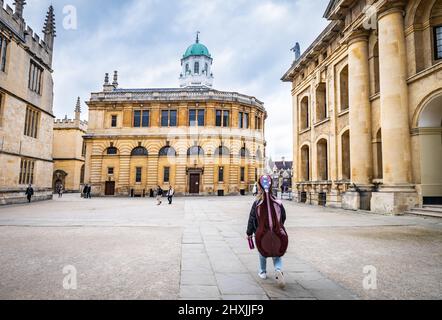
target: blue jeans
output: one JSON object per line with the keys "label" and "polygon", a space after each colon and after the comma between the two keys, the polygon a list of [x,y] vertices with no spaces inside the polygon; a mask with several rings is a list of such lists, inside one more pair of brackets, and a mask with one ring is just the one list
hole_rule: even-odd
{"label": "blue jeans", "polygon": [[[267,258],[263,257],[260,253],[259,255],[260,263],[260,271],[259,269],[260,274],[262,273],[266,273],[267,271]],[[273,258],[274,268],[275,266],[275,271],[282,271],[282,258],[278,257],[279,258]]]}

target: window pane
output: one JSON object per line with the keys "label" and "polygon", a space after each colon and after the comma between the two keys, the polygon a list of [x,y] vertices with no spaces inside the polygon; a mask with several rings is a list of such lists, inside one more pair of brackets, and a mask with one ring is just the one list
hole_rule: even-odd
{"label": "window pane", "polygon": [[142,168],[138,167],[136,169],[136,183],[141,183],[142,177]]}
{"label": "window pane", "polygon": [[223,126],[225,127],[229,127],[230,123],[230,112],[228,111],[224,111]]}
{"label": "window pane", "polygon": [[198,110],[198,126],[204,126],[205,122],[205,111],[203,110]]}
{"label": "window pane", "polygon": [[134,127],[140,127],[141,123],[141,111],[137,110],[138,111],[134,111]]}
{"label": "window pane", "polygon": [[143,111],[142,116],[142,127],[149,127],[149,111]]}
{"label": "window pane", "polygon": [[177,112],[176,110],[172,110],[171,112],[170,110],[170,127],[176,127],[177,125]]}
{"label": "window pane", "polygon": [[164,182],[168,183],[170,180],[170,169],[169,167],[165,167],[164,170]]}
{"label": "window pane", "polygon": [[161,122],[161,126],[164,127],[168,127],[169,125],[169,111],[162,111]]}
{"label": "window pane", "polygon": [[244,115],[245,122],[244,120],[245,124],[245,128],[248,129],[249,127],[249,115],[250,114],[246,113]]}
{"label": "window pane", "polygon": [[194,72],[195,74],[199,74],[200,66],[199,67],[199,62],[195,62],[194,68]]}
{"label": "window pane", "polygon": [[220,182],[224,182],[224,168],[222,167],[219,168],[218,177],[218,181]]}
{"label": "window pane", "polygon": [[191,126],[195,126],[196,124],[196,110],[189,110],[189,125]]}
{"label": "window pane", "polygon": [[241,112],[239,113],[238,122],[238,126],[239,128],[243,128],[244,121],[243,117],[243,113]]}
{"label": "window pane", "polygon": [[117,125],[117,116],[112,116],[111,126],[114,127],[118,126]]}
{"label": "window pane", "polygon": [[218,110],[216,112],[216,125],[217,127],[221,127],[222,125],[222,111]]}

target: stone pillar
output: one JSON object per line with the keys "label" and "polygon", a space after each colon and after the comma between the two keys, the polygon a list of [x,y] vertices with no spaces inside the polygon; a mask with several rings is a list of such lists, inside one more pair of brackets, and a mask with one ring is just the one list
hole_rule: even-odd
{"label": "stone pillar", "polygon": [[380,76],[381,118],[383,153],[383,186],[379,192],[374,194],[372,200],[372,210],[379,213],[400,214],[417,205],[417,194],[412,184],[411,157],[411,146],[408,99],[407,70],[407,56],[404,29],[404,13],[401,4],[390,8],[379,15],[379,42]]}
{"label": "stone pillar", "polygon": [[359,190],[349,190],[343,197],[343,208],[347,209],[356,210],[360,209],[360,193],[357,191],[369,191],[373,188],[371,184],[373,172],[372,155],[371,118],[370,98],[370,82],[368,52],[368,34],[365,32],[357,32],[350,37],[348,51],[349,81],[349,99],[350,109],[349,113],[350,131],[351,178],[352,183],[356,185]]}

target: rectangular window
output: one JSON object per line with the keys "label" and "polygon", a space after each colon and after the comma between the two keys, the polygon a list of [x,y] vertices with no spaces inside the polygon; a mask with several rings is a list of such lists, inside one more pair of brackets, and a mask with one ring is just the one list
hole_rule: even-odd
{"label": "rectangular window", "polygon": [[29,81],[28,86],[30,90],[38,94],[41,94],[41,84],[42,80],[43,68],[38,65],[33,61],[31,59],[30,63],[29,76]]}
{"label": "rectangular window", "polygon": [[244,113],[244,128],[247,129],[249,128],[250,124],[249,118],[249,114],[248,113]]}
{"label": "rectangular window", "polygon": [[108,170],[108,175],[114,175],[114,168],[113,167],[109,167]]}
{"label": "rectangular window", "polygon": [[86,155],[86,144],[83,140],[82,147],[82,157],[85,157]]}
{"label": "rectangular window", "polygon": [[177,111],[175,110],[171,110],[170,113],[170,121],[169,126],[172,127],[176,127],[177,125]]}
{"label": "rectangular window", "polygon": [[141,183],[142,181],[142,169],[141,167],[137,167],[136,170],[136,183]]}
{"label": "rectangular window", "polygon": [[434,37],[435,55],[435,59],[437,60],[442,59],[442,26],[438,26],[434,28]]}
{"label": "rectangular window", "polygon": [[141,111],[139,110],[135,110],[134,113],[133,126],[136,127],[140,127],[141,125]]}
{"label": "rectangular window", "polygon": [[224,167],[219,167],[218,172],[218,182],[224,182]]}
{"label": "rectangular window", "polygon": [[241,182],[245,182],[245,169],[246,168],[242,167],[240,169],[240,180]]}
{"label": "rectangular window", "polygon": [[150,119],[150,112],[146,110],[142,111],[142,127],[144,128],[149,127]]}
{"label": "rectangular window", "polygon": [[197,111],[198,115],[198,126],[202,127],[203,126],[205,125],[205,111],[203,110],[199,110]]}
{"label": "rectangular window", "polygon": [[230,112],[228,111],[223,111],[223,127],[229,127]]}
{"label": "rectangular window", "polygon": [[164,127],[168,127],[169,125],[169,111],[162,111],[161,120],[161,126]]}
{"label": "rectangular window", "polygon": [[170,169],[169,167],[165,167],[164,170],[164,183],[169,183],[170,181]]}
{"label": "rectangular window", "polygon": [[7,47],[8,43],[6,39],[4,37],[0,36],[0,71],[4,72],[6,69],[6,63]]}
{"label": "rectangular window", "polygon": [[40,112],[37,110],[33,108],[28,106],[26,110],[25,120],[24,135],[30,137],[37,139],[38,131],[40,116]]}
{"label": "rectangular window", "polygon": [[189,109],[189,126],[195,126],[196,124],[196,113],[197,113],[195,109],[191,109],[190,111]]}
{"label": "rectangular window", "polygon": [[217,127],[221,127],[222,125],[222,112],[221,110],[217,110],[216,113],[216,125]]}
{"label": "rectangular window", "polygon": [[239,112],[238,121],[238,126],[240,129],[244,128],[244,114],[243,112]]}
{"label": "rectangular window", "polygon": [[112,115],[111,122],[111,127],[113,128],[117,127],[117,117],[116,115]]}
{"label": "rectangular window", "polygon": [[21,159],[20,169],[19,184],[24,185],[33,184],[34,182],[34,175],[35,161],[27,159]]}

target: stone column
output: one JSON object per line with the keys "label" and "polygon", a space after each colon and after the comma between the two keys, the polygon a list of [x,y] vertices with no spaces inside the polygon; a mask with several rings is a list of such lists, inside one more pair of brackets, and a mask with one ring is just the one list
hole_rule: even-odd
{"label": "stone column", "polygon": [[408,99],[407,70],[407,56],[404,29],[404,14],[402,5],[396,5],[379,14],[379,42],[380,78],[381,117],[383,152],[383,187],[379,193],[374,194],[372,201],[372,210],[379,213],[400,214],[415,206],[417,202],[417,195],[412,184],[411,157],[411,146]]}
{"label": "stone column", "polygon": [[[343,197],[343,208],[355,210],[361,209],[360,205],[361,201],[361,194],[357,191],[371,191],[372,187],[371,185],[373,172],[372,157],[371,116],[370,99],[370,82],[368,52],[368,34],[365,32],[357,32],[350,37],[348,47],[349,87],[349,101],[350,109],[349,113],[350,131],[351,178],[352,183],[356,185],[359,190],[349,190]],[[363,194],[367,196],[371,196],[368,192]]]}

